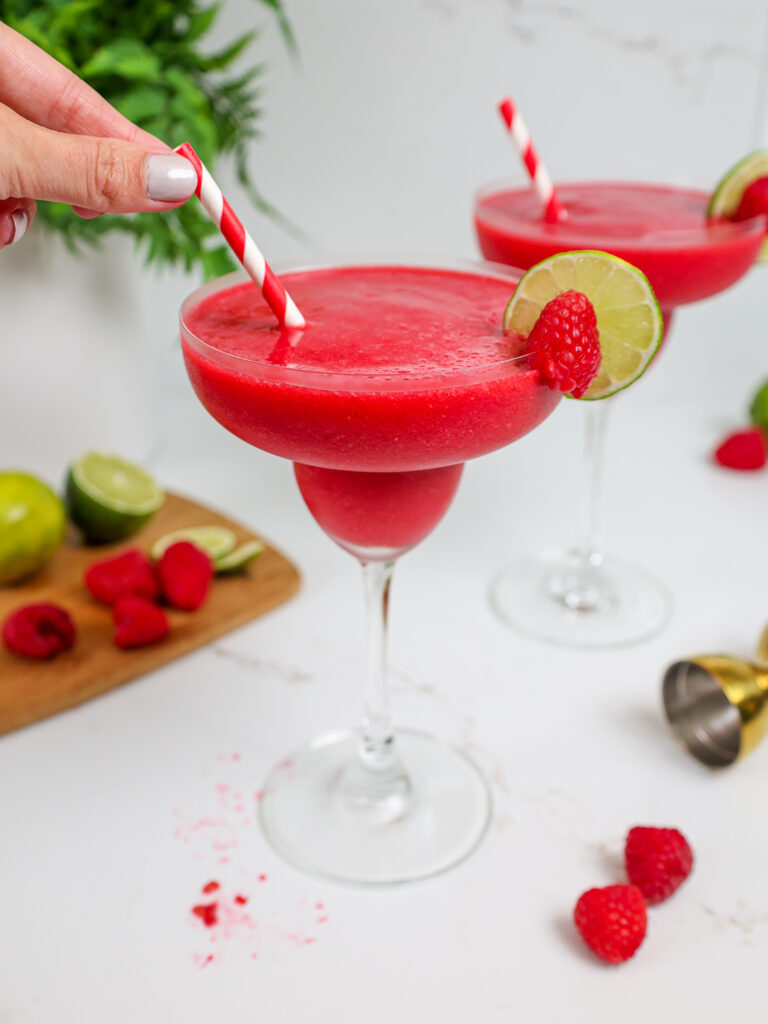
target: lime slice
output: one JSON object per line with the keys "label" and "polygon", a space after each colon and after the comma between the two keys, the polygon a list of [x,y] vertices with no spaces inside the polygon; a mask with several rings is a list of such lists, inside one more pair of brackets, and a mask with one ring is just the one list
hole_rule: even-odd
{"label": "lime slice", "polygon": [[251,540],[241,545],[230,553],[215,561],[214,567],[216,574],[229,574],[247,570],[264,550],[264,544],[257,540]]}
{"label": "lime slice", "polygon": [[151,475],[139,466],[114,455],[91,452],[84,455],[70,466],[66,486],[66,502],[70,518],[81,529],[88,543],[101,543],[121,540],[133,534],[145,524],[163,504],[165,495]]}
{"label": "lime slice", "polygon": [[520,280],[504,314],[504,329],[528,337],[545,304],[564,291],[575,290],[585,294],[592,304],[596,313],[602,365],[582,400],[594,400],[608,397],[629,386],[641,376],[658,350],[663,332],[663,322],[658,302],[645,275],[626,261],[605,252],[585,250],[557,254],[533,266]]}
{"label": "lime slice", "polygon": [[153,545],[151,549],[151,555],[154,560],[159,560],[167,548],[173,544],[182,541],[188,541],[204,551],[215,562],[219,559],[228,555],[232,552],[236,544],[236,536],[230,529],[213,525],[180,529],[161,536]]}
{"label": "lime slice", "polygon": [[[716,186],[707,210],[708,217],[732,217],[738,208],[745,191],[753,182],[768,175],[768,150],[760,150],[752,153],[745,157],[729,170]],[[763,243],[758,260],[762,262],[768,260],[768,238]]]}
{"label": "lime slice", "polygon": [[41,569],[57,551],[63,539],[66,526],[66,514],[63,502],[47,484],[32,475],[18,471],[0,472],[0,584],[15,582],[31,575]]}

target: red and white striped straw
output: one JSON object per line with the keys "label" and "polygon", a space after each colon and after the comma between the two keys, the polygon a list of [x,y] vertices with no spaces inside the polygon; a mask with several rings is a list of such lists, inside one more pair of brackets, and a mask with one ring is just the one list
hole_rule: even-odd
{"label": "red and white striped straw", "polygon": [[567,218],[567,212],[558,197],[552,181],[533,146],[526,126],[511,98],[507,97],[499,103],[499,110],[509,131],[517,145],[524,163],[544,207],[544,219],[548,222],[557,222]]}
{"label": "red and white striped straw", "polygon": [[253,240],[240,221],[210,174],[191,145],[186,142],[177,147],[175,151],[189,160],[195,169],[197,176],[196,194],[206,212],[219,229],[240,263],[259,287],[265,300],[277,317],[281,325],[294,328],[306,327],[306,321],[296,305],[268,264]]}

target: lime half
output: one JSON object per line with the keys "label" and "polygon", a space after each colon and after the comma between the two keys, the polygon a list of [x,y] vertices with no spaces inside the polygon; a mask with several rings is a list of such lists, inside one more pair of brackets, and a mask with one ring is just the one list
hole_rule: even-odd
{"label": "lime half", "polygon": [[642,375],[659,348],[663,332],[661,311],[651,286],[643,273],[621,258],[599,251],[584,250],[557,254],[533,266],[521,279],[505,311],[504,328],[526,337],[530,334],[544,306],[562,292],[573,290],[583,293],[591,301],[596,314],[602,365],[582,400],[594,400],[608,397],[629,386]]}
{"label": "lime half", "polygon": [[175,543],[182,541],[188,541],[204,551],[214,562],[230,554],[236,546],[236,536],[230,529],[213,525],[186,528],[167,533],[158,539],[151,548],[151,555],[154,560],[159,560],[168,547]]}
{"label": "lime half", "polygon": [[164,502],[164,493],[149,473],[139,466],[115,455],[91,452],[84,455],[70,466],[66,486],[66,500],[70,518],[82,530],[87,542],[100,543],[121,540],[133,534],[147,523]]}
{"label": "lime half", "polygon": [[223,557],[216,560],[214,564],[215,573],[223,575],[246,571],[264,550],[264,544],[256,539],[244,543]]}
{"label": "lime half", "polygon": [[58,549],[64,537],[66,522],[66,514],[63,502],[46,483],[31,475],[20,471],[0,471],[0,584],[12,583],[30,576],[44,566]]}
{"label": "lime half", "polygon": [[[730,169],[717,185],[713,193],[707,212],[708,217],[733,217],[747,188],[757,180],[768,176],[768,150],[758,150],[746,156]],[[762,262],[768,260],[768,238],[762,244],[758,260]]]}

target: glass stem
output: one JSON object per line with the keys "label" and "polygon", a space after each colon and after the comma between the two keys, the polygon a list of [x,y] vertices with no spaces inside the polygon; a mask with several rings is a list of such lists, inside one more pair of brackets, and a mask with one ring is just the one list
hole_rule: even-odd
{"label": "glass stem", "polygon": [[365,767],[376,772],[390,772],[395,764],[394,733],[391,716],[387,672],[387,630],[390,587],[394,568],[394,561],[362,563],[367,623],[368,670],[364,696],[364,708],[360,757]]}
{"label": "glass stem", "polygon": [[580,540],[578,551],[580,563],[585,566],[598,566],[602,561],[601,546],[598,533],[598,515],[609,400],[587,403],[585,430],[585,480],[582,497]]}
{"label": "glass stem", "polygon": [[387,677],[387,626],[389,594],[394,562],[362,561],[368,629],[368,671],[364,697],[364,712],[357,758],[344,769],[338,781],[338,793],[347,812],[368,825],[382,825],[402,819],[408,813],[412,799],[411,782],[396,753],[394,731],[391,718]]}

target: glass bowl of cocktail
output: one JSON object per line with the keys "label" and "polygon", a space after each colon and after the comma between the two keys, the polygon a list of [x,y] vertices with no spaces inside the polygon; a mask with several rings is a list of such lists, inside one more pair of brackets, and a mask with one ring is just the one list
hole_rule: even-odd
{"label": "glass bowl of cocktail", "polygon": [[[666,334],[676,307],[712,296],[735,284],[752,266],[760,253],[766,226],[765,216],[748,211],[744,219],[732,219],[743,191],[756,176],[768,174],[768,162],[763,158],[738,165],[737,189],[727,187],[735,174],[728,175],[714,195],[722,198],[716,205],[711,192],[685,187],[633,182],[590,181],[558,183],[555,191],[532,150],[525,128],[518,139],[519,114],[508,100],[499,105],[508,127],[522,147],[526,165],[534,171],[533,183],[526,188],[503,181],[482,188],[474,200],[474,222],[480,249],[485,259],[526,269],[565,250],[600,249],[621,257],[645,273],[661,306]],[[667,623],[671,610],[671,596],[667,588],[643,568],[603,552],[598,531],[598,500],[606,422],[613,401],[585,404],[585,491],[579,541],[567,552],[524,557],[498,572],[491,589],[493,606],[504,621],[540,639],[577,646],[607,647],[636,642],[654,635]]]}

